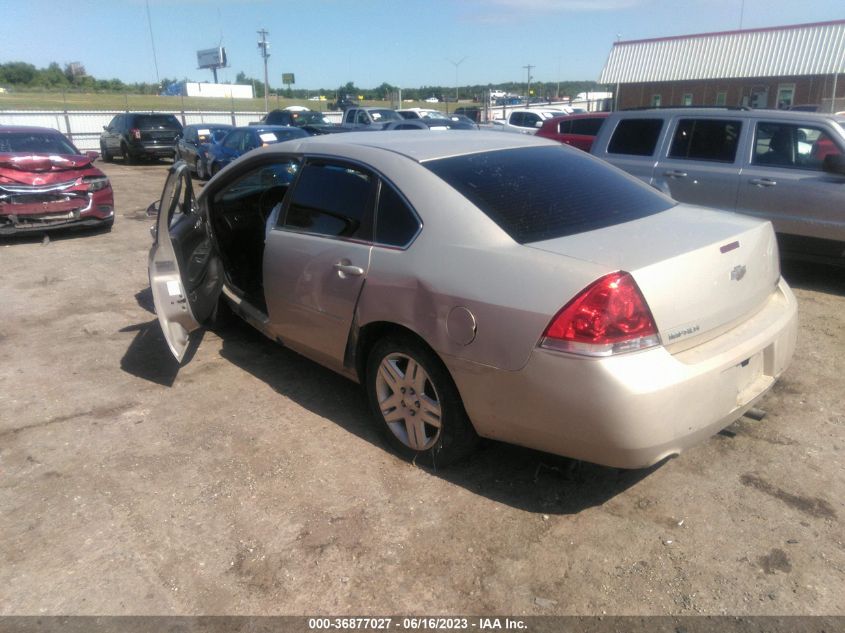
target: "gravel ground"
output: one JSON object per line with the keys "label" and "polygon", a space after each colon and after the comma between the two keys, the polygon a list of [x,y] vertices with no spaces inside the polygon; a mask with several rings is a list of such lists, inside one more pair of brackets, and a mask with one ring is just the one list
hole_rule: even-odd
{"label": "gravel ground", "polygon": [[503,614],[526,615],[845,614],[845,472],[845,281],[841,270],[789,263],[783,269],[799,300],[800,332],[794,364],[760,406],[769,413],[761,422],[746,418],[682,456],[646,471],[618,471],[492,442],[462,465],[436,472],[404,463],[383,447],[370,420],[362,391],[355,385],[269,341],[242,324],[204,336],[192,361],[181,368],[170,358],[153,312],[146,271],[150,221],[143,213],[164,183],[166,164],[131,166],[103,164],[114,185],[119,214],[113,231],[1,240],[0,250],[0,614]]}

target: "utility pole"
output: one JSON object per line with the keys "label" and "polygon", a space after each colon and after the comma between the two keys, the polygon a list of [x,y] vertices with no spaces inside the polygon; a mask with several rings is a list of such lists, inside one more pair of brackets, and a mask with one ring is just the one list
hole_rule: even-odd
{"label": "utility pole", "polygon": [[526,101],[526,105],[530,105],[530,85],[532,77],[531,76],[531,69],[536,66],[528,65],[522,67],[527,70],[527,78]]}
{"label": "utility pole", "polygon": [[266,41],[266,36],[270,33],[263,28],[256,32],[262,37],[258,42],[258,47],[264,63],[264,92],[265,112],[269,112],[268,94],[269,90],[268,81],[268,70],[267,61],[270,55],[268,51],[269,46],[269,42]]}
{"label": "utility pole", "polygon": [[468,58],[465,56],[460,60],[456,62],[448,58],[448,61],[455,66],[455,74],[456,104],[459,98],[458,89],[458,68],[462,62]]}

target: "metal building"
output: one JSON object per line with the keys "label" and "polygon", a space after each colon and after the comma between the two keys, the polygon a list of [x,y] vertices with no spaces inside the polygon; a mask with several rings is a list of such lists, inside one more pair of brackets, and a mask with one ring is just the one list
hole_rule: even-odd
{"label": "metal building", "polygon": [[654,106],[716,105],[780,108],[799,106],[816,106],[821,111],[845,111],[845,20],[826,22],[617,42],[613,46],[598,82],[615,87],[618,108]]}

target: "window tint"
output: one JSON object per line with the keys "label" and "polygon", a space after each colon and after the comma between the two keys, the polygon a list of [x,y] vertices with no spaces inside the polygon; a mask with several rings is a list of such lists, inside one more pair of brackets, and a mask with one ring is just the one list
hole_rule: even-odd
{"label": "window tint", "polygon": [[609,143],[607,152],[615,154],[650,156],[654,153],[658,138],[663,125],[662,119],[636,119],[620,120]]}
{"label": "window tint", "polygon": [[524,114],[520,112],[516,112],[511,114],[510,121],[511,125],[518,126],[523,126]]}
{"label": "window tint", "polygon": [[293,192],[291,202],[283,223],[284,227],[305,232],[329,236],[355,238],[370,241],[372,237],[372,202],[373,194],[372,177],[356,168],[324,163],[310,163],[304,167]]}
{"label": "window tint", "polygon": [[413,212],[399,194],[387,183],[382,182],[380,189],[376,218],[376,234],[375,241],[382,244],[402,247],[408,244],[418,231],[419,227],[419,221]]}
{"label": "window tint", "polygon": [[571,130],[573,134],[579,134],[583,135],[596,136],[605,119],[602,118],[587,118],[583,119],[576,119],[571,121]]}
{"label": "window tint", "polygon": [[568,151],[562,146],[524,148],[487,152],[428,161],[424,165],[467,198],[519,243],[527,243],[575,234],[614,225],[648,216],[670,208],[675,203],[646,185],[619,173],[609,165]]}
{"label": "window tint", "polygon": [[558,125],[558,133],[562,134],[566,134],[571,132],[572,128],[572,121],[562,117]]}
{"label": "window tint", "polygon": [[733,120],[681,119],[678,124],[669,153],[670,158],[702,160],[732,163],[735,159],[739,136],[741,129],[741,122]]}
{"label": "window tint", "polygon": [[541,120],[538,114],[531,113],[524,113],[523,125],[526,127],[535,127],[537,122]]}
{"label": "window tint", "polygon": [[244,132],[240,130],[230,132],[226,137],[222,144],[226,147],[233,150],[237,150],[243,140]]}
{"label": "window tint", "polygon": [[782,123],[761,122],[757,124],[752,162],[759,165],[764,165],[822,171],[822,166],[825,156],[832,154],[840,154],[841,150],[830,136],[822,128]]}

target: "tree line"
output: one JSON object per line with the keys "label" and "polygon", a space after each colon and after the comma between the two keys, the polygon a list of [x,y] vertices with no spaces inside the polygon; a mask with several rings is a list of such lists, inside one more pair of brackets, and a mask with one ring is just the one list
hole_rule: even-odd
{"label": "tree line", "polygon": [[[0,64],[0,86],[20,90],[70,91],[89,92],[111,92],[154,95],[163,93],[171,86],[185,80],[166,78],[157,83],[125,83],[119,79],[97,79],[87,74],[83,65],[76,63],[67,64],[63,67],[54,62],[40,69],[26,62],[14,61]],[[367,100],[389,100],[399,99],[400,87],[385,82],[374,88],[360,88],[351,81],[336,88],[305,89],[281,87],[274,89],[270,86],[270,94],[290,98],[305,99],[311,96],[324,95],[329,99],[363,96]],[[535,82],[531,84],[532,95],[543,98],[552,98],[558,96],[574,96],[578,93],[600,89],[595,81],[563,81],[559,82]],[[458,86],[459,99],[474,99],[483,100],[490,90],[500,90],[525,96],[527,85],[516,81],[496,84]],[[402,87],[401,99],[423,100],[430,97],[436,97],[442,100],[455,97],[455,86]],[[250,77],[240,71],[236,76],[235,84],[252,84],[255,89],[255,97],[264,97],[264,80]]]}

